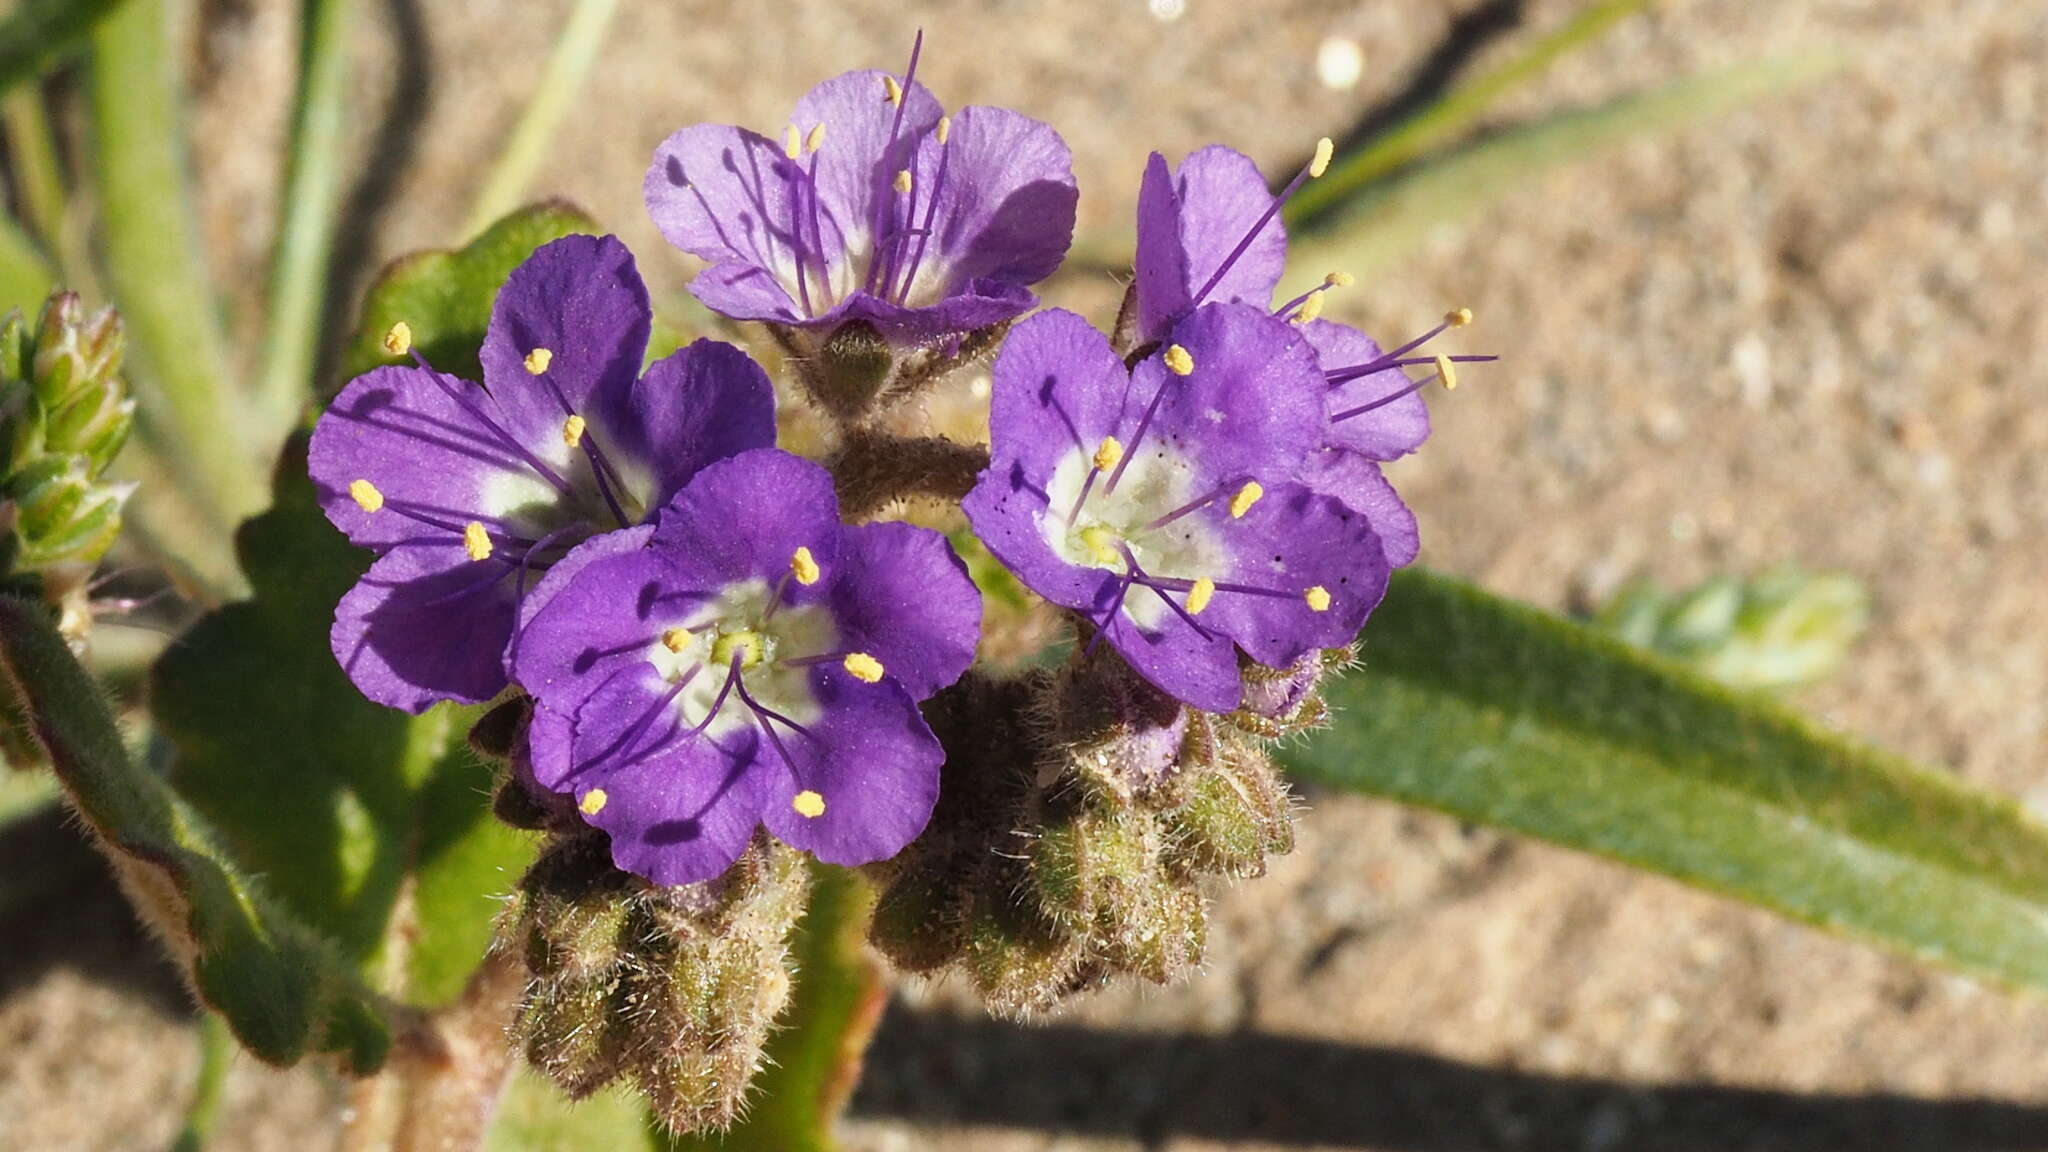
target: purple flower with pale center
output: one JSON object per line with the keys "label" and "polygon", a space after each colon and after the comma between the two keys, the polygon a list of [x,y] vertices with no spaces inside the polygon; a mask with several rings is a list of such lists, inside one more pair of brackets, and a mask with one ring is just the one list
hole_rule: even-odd
{"label": "purple flower with pale center", "polygon": [[[708,463],[774,442],[774,398],[763,369],[730,345],[701,340],[641,371],[652,320],[647,294],[628,250],[613,237],[572,236],[544,245],[516,269],[499,292],[481,352],[483,386],[435,370],[414,352],[415,364],[380,367],[351,381],[322,415],[313,433],[308,466],[327,517],[353,541],[380,556],[339,604],[331,637],[333,651],[356,685],[372,700],[415,713],[443,700],[486,701],[506,687],[505,654],[522,596],[544,571],[587,537],[636,525]],[[411,351],[410,330],[400,323],[385,340],[394,355]]]}
{"label": "purple flower with pale center", "polygon": [[1299,329],[1242,304],[1204,305],[1167,329],[1163,346],[1128,372],[1107,339],[1074,314],[1049,310],[1016,326],[994,364],[991,463],[962,505],[980,538],[1029,588],[1089,619],[1132,668],[1160,689],[1200,709],[1227,713],[1241,701],[1238,649],[1260,663],[1283,668],[1312,650],[1348,644],[1385,590],[1389,569],[1371,519],[1303,481],[1328,430],[1324,379]]}
{"label": "purple flower with pale center", "polygon": [[513,676],[536,700],[530,735],[534,779],[544,788],[573,795],[588,822],[610,834],[613,859],[622,868],[665,886],[711,879],[730,866],[758,827],[831,863],[854,865],[892,857],[923,829],[937,797],[942,752],[917,704],[959,677],[973,660],[980,624],[980,596],[942,535],[900,522],[843,526],[829,475],[815,463],[771,449],[743,453],[703,469],[651,525],[584,543],[542,581],[513,649]]}
{"label": "purple flower with pale center", "polygon": [[[1313,160],[1276,196],[1248,156],[1217,145],[1190,154],[1174,172],[1157,152],[1150,157],[1141,185],[1134,287],[1137,336],[1144,342],[1163,340],[1173,325],[1207,302],[1235,302],[1268,309],[1285,269],[1287,237],[1279,214],[1288,197],[1327,166],[1330,143],[1322,141]],[[1271,310],[1273,316],[1292,318],[1316,353],[1325,378],[1329,428],[1320,453],[1309,469],[1309,483],[1370,517],[1394,567],[1413,561],[1418,544],[1415,520],[1384,477],[1378,464],[1413,452],[1430,434],[1429,416],[1419,391],[1434,380],[1455,387],[1457,362],[1492,360],[1491,356],[1411,356],[1445,330],[1471,320],[1462,309],[1425,334],[1388,353],[1358,329],[1319,319],[1324,292],[1352,282],[1349,276],[1333,272],[1321,285]],[[1416,381],[1404,368],[1427,365],[1433,374]]]}
{"label": "purple flower with pale center", "polygon": [[1036,304],[1028,287],[1055,271],[1070,244],[1077,196],[1068,147],[1050,126],[1006,109],[968,106],[949,118],[931,93],[915,81],[917,50],[902,78],[878,71],[852,71],[816,86],[797,104],[783,142],[738,127],[704,124],[679,130],[658,148],[643,187],[651,218],[671,243],[711,263],[689,286],[703,304],[731,318],[777,323],[823,336],[847,321],[865,320],[893,343],[932,343],[1015,318]]}

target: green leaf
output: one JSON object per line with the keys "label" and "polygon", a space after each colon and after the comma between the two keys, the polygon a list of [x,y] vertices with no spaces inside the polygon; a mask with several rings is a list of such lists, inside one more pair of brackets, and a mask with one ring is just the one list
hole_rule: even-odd
{"label": "green leaf", "polygon": [[32,319],[55,284],[55,274],[40,249],[12,219],[0,215],[0,315],[17,308]]}
{"label": "green leaf", "polygon": [[[215,611],[180,638],[155,666],[151,699],[159,729],[175,743],[172,784],[226,836],[238,857],[265,875],[274,894],[392,994],[429,1008],[453,1000],[484,953],[500,895],[532,854],[531,843],[488,818],[492,773],[471,754],[462,739],[477,710],[445,707],[415,718],[368,701],[351,684],[331,653],[328,636],[335,604],[366,568],[369,558],[325,522],[306,473],[301,438],[280,463],[275,507],[243,527],[236,543],[255,596]],[[404,940],[395,939],[393,920],[404,910]]]}
{"label": "green leaf", "polygon": [[1680,593],[1667,594],[1642,581],[1623,588],[1596,616],[1591,624],[1627,642],[1675,660],[1729,686],[1764,691],[1792,689],[1820,682],[1839,668],[1868,624],[1869,598],[1861,583],[1843,574],[1809,575],[1782,569],[1747,581],[1718,576]]}
{"label": "green leaf", "polygon": [[420,252],[400,259],[384,271],[365,297],[359,327],[344,356],[344,380],[395,360],[381,345],[392,325],[402,321],[411,329],[415,348],[438,369],[471,380],[481,379],[478,355],[498,288],[515,268],[540,245],[567,235],[602,231],[591,219],[569,204],[550,202],[520,210],[493,224],[462,249]]}
{"label": "green leaf", "polygon": [[1421,805],[1608,857],[1932,960],[2015,984],[2048,988],[2048,832],[2008,801],[1973,792],[1950,778],[1841,738],[1757,696],[1740,694],[1593,631],[1434,574],[1402,571],[1365,631],[1365,667],[1329,686],[1338,724],[1304,744],[1281,749],[1280,758],[1305,780]]}
{"label": "green leaf", "polygon": [[505,214],[517,203],[548,156],[548,146],[598,54],[618,6],[618,0],[578,0],[555,40],[555,47],[517,124],[497,153],[497,160],[481,184],[468,229],[473,235]]}
{"label": "green leaf", "polygon": [[222,334],[190,196],[182,79],[171,51],[170,15],[163,0],[129,0],[93,32],[94,51],[88,92],[103,247],[111,291],[123,314],[132,362],[139,370],[136,390],[142,432],[201,496],[213,522],[224,529],[261,505],[263,476],[246,447],[232,399]]}
{"label": "green leaf", "polygon": [[1316,282],[1330,266],[1361,273],[1382,266],[1412,249],[1432,227],[1472,214],[1504,198],[1525,190],[1533,177],[1629,139],[1698,123],[1769,95],[1793,89],[1830,73],[1838,62],[1831,56],[1818,55],[1766,61],[1676,80],[1655,89],[1508,128],[1431,157],[1402,172],[1378,180],[1317,211],[1316,223],[1297,237],[1293,270],[1278,294],[1285,297]]}
{"label": "green leaf", "polygon": [[68,53],[81,45],[94,25],[118,9],[125,0],[20,0],[0,24],[0,93],[10,90],[17,84],[41,74]]}
{"label": "green leaf", "polygon": [[381,1007],[329,948],[289,914],[233,860],[205,819],[154,775],[130,760],[98,688],[72,655],[41,605],[0,596],[0,670],[21,693],[34,737],[42,744],[72,804],[106,853],[131,900],[189,974],[200,999],[222,1014],[240,1042],[265,1061],[289,1065],[311,1050],[338,1052],[355,1072],[366,1074],[380,1065],[391,1041]]}
{"label": "green leaf", "polygon": [[873,906],[873,892],[859,876],[844,869],[815,864],[813,895],[792,949],[797,971],[792,1004],[766,1048],[766,1068],[757,1076],[747,1116],[722,1135],[674,1138],[672,1148],[756,1152],[833,1152],[833,1125],[858,1081],[862,1059],[887,997],[878,967],[865,948],[866,926]]}
{"label": "green leaf", "polygon": [[1618,23],[1653,4],[1657,0],[1599,0],[1580,9],[1572,17],[1519,54],[1456,87],[1441,98],[1361,147],[1337,159],[1325,176],[1304,186],[1286,207],[1285,219],[1290,227],[1311,224],[1386,175],[1410,163],[1467,129],[1509,94],[1546,73],[1559,59],[1599,38]]}
{"label": "green leaf", "polygon": [[278,226],[268,287],[266,324],[256,391],[256,430],[265,446],[278,440],[315,393],[314,368],[332,240],[338,213],[341,141],[346,122],[349,84],[347,46],[355,21],[355,0],[302,0],[300,15],[299,70]]}

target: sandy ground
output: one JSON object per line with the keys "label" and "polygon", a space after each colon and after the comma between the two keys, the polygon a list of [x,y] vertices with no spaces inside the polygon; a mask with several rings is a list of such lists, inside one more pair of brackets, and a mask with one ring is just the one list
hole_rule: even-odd
{"label": "sandy ground", "polygon": [[[1848,66],[1822,85],[1675,135],[1642,140],[1521,187],[1333,301],[1333,314],[1398,336],[1457,303],[1482,314],[1468,343],[1509,357],[1439,408],[1437,438],[1395,475],[1423,519],[1425,562],[1555,608],[1601,594],[1634,573],[1674,583],[1790,562],[1857,573],[1875,593],[1875,626],[1849,668],[1804,700],[1831,722],[2030,800],[2047,797],[2048,635],[2035,621],[2048,603],[2048,326],[2040,307],[2048,239],[2048,6],[2004,0],[1673,0],[1515,99],[1517,115],[1576,105],[1684,72],[1798,50],[1839,49]],[[1296,855],[1224,900],[1209,971],[1183,988],[1109,993],[1038,1029],[987,1022],[958,987],[910,988],[892,1009],[846,1134],[858,1150],[1323,1148],[1412,1149],[2048,1149],[2048,1007],[1935,974],[1652,878],[1368,801],[1316,796]],[[673,127],[703,118],[775,127],[807,83],[838,68],[894,64],[918,23],[929,31],[925,75],[950,102],[1010,103],[1061,127],[1076,151],[1085,232],[1113,236],[1128,220],[1143,154],[1225,140],[1278,167],[1408,85],[1468,2],[1188,2],[1178,21],[1161,22],[1139,0],[928,4],[802,2],[768,6],[628,0],[591,87],[533,191],[569,194],[628,237],[664,290],[688,276],[640,217],[637,183],[651,145]],[[101,887],[10,924],[0,990],[0,1144],[33,1149],[154,1149],[167,1140],[195,1058],[177,991]],[[364,0],[347,263],[337,279],[351,287],[390,254],[456,240],[475,181],[567,10],[562,0]],[[206,230],[224,284],[257,283],[269,231],[293,7],[274,0],[214,0],[194,48]],[[240,1068],[232,1084],[223,1149],[321,1148],[337,1097],[317,1078]],[[1324,88],[1312,62],[1326,36],[1358,38],[1368,65],[1355,90]],[[1572,5],[1541,0],[1523,18],[1547,27]],[[1092,307],[1110,294],[1100,281],[1061,289]],[[35,850],[0,844],[10,866]]]}

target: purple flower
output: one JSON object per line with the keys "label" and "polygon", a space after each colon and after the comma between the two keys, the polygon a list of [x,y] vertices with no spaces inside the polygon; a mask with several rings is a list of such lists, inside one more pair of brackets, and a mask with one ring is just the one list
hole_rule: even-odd
{"label": "purple flower", "polygon": [[[775,441],[773,392],[764,371],[732,346],[702,340],[640,371],[649,338],[651,308],[630,254],[614,237],[572,236],[544,245],[514,271],[499,293],[481,353],[484,387],[435,371],[424,362],[378,368],[351,381],[320,418],[311,442],[309,467],[326,514],[352,540],[380,556],[338,607],[331,637],[334,653],[365,696],[416,713],[443,699],[480,703],[506,687],[505,654],[521,595],[538,575],[586,537],[636,524],[707,464]],[[410,331],[401,324],[385,340],[394,355],[410,351]]]}
{"label": "purple flower", "polygon": [[1370,518],[1304,483],[1327,432],[1326,383],[1300,330],[1243,304],[1203,306],[1165,331],[1164,345],[1128,373],[1106,339],[1073,313],[1049,311],[1017,325],[995,363],[991,419],[992,459],[963,506],[979,537],[1029,588],[1089,618],[1137,673],[1167,693],[1206,711],[1229,712],[1242,698],[1236,649],[1265,665],[1283,668],[1312,650],[1348,644],[1384,591],[1389,570]]}
{"label": "purple flower", "polygon": [[960,676],[974,659],[981,601],[962,564],[937,532],[899,523],[842,525],[829,475],[818,465],[773,449],[743,453],[707,467],[675,496],[651,528],[608,534],[582,546],[544,579],[513,650],[513,675],[537,702],[530,735],[535,780],[545,788],[574,795],[588,822],[609,833],[617,865],[665,886],[715,878],[736,858],[758,827],[829,862],[851,865],[892,857],[923,829],[936,800],[942,751],[916,705]]}
{"label": "purple flower", "polygon": [[672,135],[657,150],[643,189],[655,225],[678,247],[712,263],[690,286],[705,305],[734,319],[768,321],[825,335],[846,321],[866,320],[893,343],[929,343],[1009,320],[1035,305],[1028,287],[1056,270],[1070,243],[1077,197],[1067,147],[1055,131],[1038,121],[998,107],[966,107],[948,119],[934,97],[915,81],[916,51],[903,78],[877,71],[850,72],[816,86],[797,104],[783,143],[738,127],[696,124]]}
{"label": "purple flower", "polygon": [[[1141,185],[1134,283],[1136,334],[1141,342],[1161,341],[1174,324],[1207,302],[1237,302],[1267,310],[1285,269],[1287,238],[1279,213],[1287,198],[1307,180],[1320,175],[1329,158],[1329,141],[1322,141],[1315,159],[1276,197],[1251,159],[1227,147],[1213,146],[1190,154],[1175,173],[1157,152],[1150,157]],[[1355,328],[1318,319],[1325,291],[1352,282],[1346,274],[1333,273],[1319,286],[1271,311],[1275,316],[1292,318],[1316,353],[1327,382],[1328,431],[1307,478],[1312,487],[1339,498],[1371,519],[1394,567],[1413,561],[1418,543],[1415,520],[1382,475],[1379,464],[1414,451],[1430,434],[1429,416],[1419,389],[1436,380],[1455,387],[1457,363],[1494,357],[1409,356],[1444,330],[1470,321],[1470,314],[1460,309],[1431,331],[1390,353]],[[1403,369],[1426,364],[1433,374],[1416,381]]]}

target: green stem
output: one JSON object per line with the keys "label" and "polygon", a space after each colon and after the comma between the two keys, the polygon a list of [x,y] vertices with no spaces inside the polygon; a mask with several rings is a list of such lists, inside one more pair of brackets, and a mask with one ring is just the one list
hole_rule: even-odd
{"label": "green stem", "polygon": [[89,97],[106,260],[112,293],[122,310],[132,348],[148,386],[138,388],[142,431],[196,490],[216,526],[226,528],[261,504],[264,488],[226,395],[226,358],[189,193],[181,85],[170,49],[170,12],[166,0],[130,0],[96,30]]}
{"label": "green stem", "polygon": [[324,290],[337,216],[340,146],[347,104],[347,38],[355,8],[353,0],[303,0],[301,7],[299,73],[277,238],[269,282],[267,322],[254,408],[264,448],[289,425],[314,390],[313,372],[324,305]]}
{"label": "green stem", "polygon": [[581,87],[617,8],[617,0],[579,0],[563,29],[556,48],[548,62],[528,106],[506,142],[475,201],[466,234],[473,237],[514,208],[529,186],[569,102]]}
{"label": "green stem", "polygon": [[173,1145],[173,1152],[199,1152],[209,1140],[218,1121],[220,1107],[234,1054],[232,1035],[223,1019],[216,1013],[206,1012],[199,1022],[200,1061],[193,1096],[182,1127]]}
{"label": "green stem", "polygon": [[1543,74],[1565,54],[1592,40],[1657,0],[1603,0],[1589,5],[1518,56],[1455,88],[1452,92],[1336,164],[1323,178],[1305,184],[1288,204],[1283,217],[1290,226],[1305,223],[1323,215],[1361,189],[1409,163],[1468,127],[1510,91]]}
{"label": "green stem", "polygon": [[9,91],[17,84],[41,73],[82,41],[94,24],[108,16],[126,0],[20,0],[0,23],[0,92]]}

